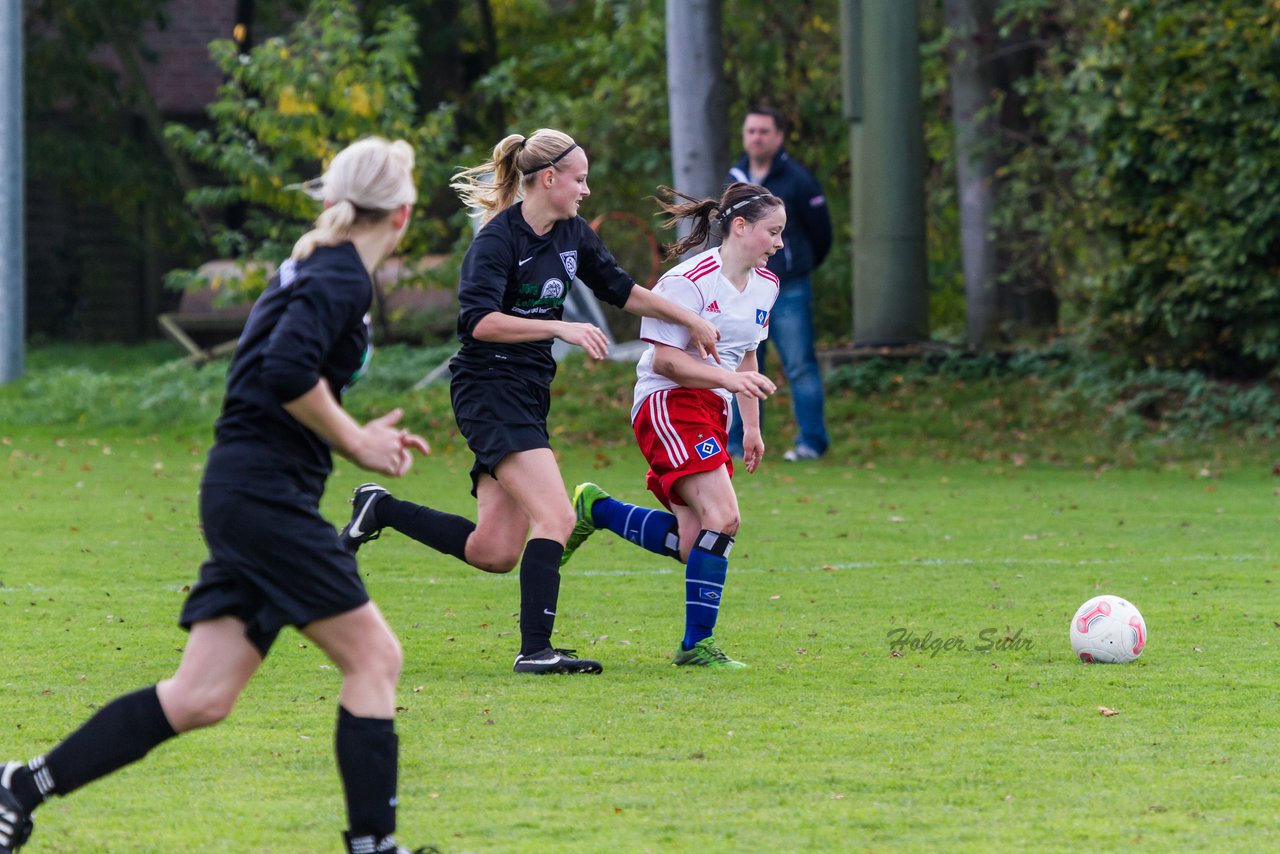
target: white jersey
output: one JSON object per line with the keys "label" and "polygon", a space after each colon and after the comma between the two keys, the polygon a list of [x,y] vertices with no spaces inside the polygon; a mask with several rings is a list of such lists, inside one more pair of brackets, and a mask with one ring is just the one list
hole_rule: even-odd
{"label": "white jersey", "polygon": [[[666,273],[653,288],[654,292],[713,323],[721,331],[717,349],[720,359],[718,367],[735,372],[747,353],[756,350],[760,342],[767,338],[770,314],[779,292],[779,278],[765,268],[752,268],[745,287],[741,292],[723,275],[719,248],[714,248],[685,261]],[[654,344],[664,344],[683,350],[695,359],[702,359],[691,344],[688,328],[679,324],[646,317],[641,320],[640,337],[651,345],[639,359],[631,418],[633,422],[643,401],[655,392],[679,387],[677,383],[653,371]],[[728,401],[733,397],[726,389],[716,388],[715,392]],[[710,365],[718,364],[709,356],[704,362]]]}

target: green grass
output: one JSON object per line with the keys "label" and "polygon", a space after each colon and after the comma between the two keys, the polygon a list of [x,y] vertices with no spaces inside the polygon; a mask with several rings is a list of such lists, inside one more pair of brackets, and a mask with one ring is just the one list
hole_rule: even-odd
{"label": "green grass", "polygon": [[[509,672],[516,645],[517,578],[480,574],[391,533],[361,551],[369,588],[403,641],[407,660],[400,693],[400,839],[456,852],[764,852],[1093,850],[1254,851],[1274,849],[1280,798],[1278,651],[1275,446],[1222,435],[1189,444],[1115,439],[1085,412],[1051,419],[1027,384],[945,383],[923,390],[832,396],[837,453],[821,463],[767,465],[737,481],[744,516],[717,635],[727,652],[753,666],[738,674],[676,670],[667,663],[682,628],[682,568],[602,533],[588,542],[565,571],[556,641],[604,661],[601,677],[518,678]],[[0,759],[40,754],[112,697],[170,675],[186,637],[173,623],[203,555],[195,497],[209,426],[164,426],[167,410],[135,426],[83,416],[54,427],[4,421],[0,433]],[[30,852],[336,852],[343,807],[331,752],[339,676],[298,633],[285,632],[229,722],[164,745],[145,760],[40,810]],[[625,373],[608,365],[560,386],[558,443],[567,482],[592,478],[623,499],[645,500],[641,463],[618,416]],[[1141,607],[1151,633],[1145,654],[1131,666],[1083,666],[1071,657],[1066,630],[1075,606],[1101,591],[1120,593]],[[467,454],[454,437],[437,390],[403,398],[437,451],[394,487],[399,493],[471,516]],[[346,518],[348,492],[367,475],[340,462],[323,509],[337,523]],[[370,385],[351,395],[352,406],[374,410],[396,398],[392,388]],[[968,647],[891,649],[891,631]],[[134,364],[97,381],[136,386],[154,366]],[[0,389],[0,411],[13,412],[29,391]],[[990,639],[1018,638],[1018,648],[978,649]],[[25,384],[64,368],[39,366]]]}

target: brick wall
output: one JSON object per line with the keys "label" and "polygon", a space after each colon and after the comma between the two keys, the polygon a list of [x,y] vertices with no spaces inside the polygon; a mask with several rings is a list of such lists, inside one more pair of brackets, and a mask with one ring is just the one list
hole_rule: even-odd
{"label": "brick wall", "polygon": [[[155,62],[143,62],[143,71],[149,88],[162,112],[168,114],[201,114],[208,103],[213,99],[222,80],[221,71],[209,57],[208,44],[214,39],[231,37],[235,22],[235,3],[230,0],[169,0],[166,9],[167,24],[163,30],[149,23],[144,32],[144,44],[155,57]],[[110,48],[103,46],[96,53],[96,57],[104,66],[119,69],[118,59]]]}
{"label": "brick wall", "polygon": [[[156,315],[177,303],[178,295],[164,289],[161,278],[168,268],[163,246],[157,246],[139,227],[143,217],[129,223],[116,218],[95,199],[62,194],[29,183],[26,196],[27,300],[27,329],[34,334],[83,340],[135,341],[157,336]],[[144,33],[145,56],[140,69],[164,119],[199,122],[224,77],[208,55],[208,42],[232,36],[237,3],[232,0],[168,0],[164,29],[148,24]],[[118,56],[105,44],[96,50],[94,58],[105,66],[119,70]],[[56,115],[29,117],[29,126],[57,124],[61,119]],[[142,133],[137,124],[122,116],[121,132]]]}

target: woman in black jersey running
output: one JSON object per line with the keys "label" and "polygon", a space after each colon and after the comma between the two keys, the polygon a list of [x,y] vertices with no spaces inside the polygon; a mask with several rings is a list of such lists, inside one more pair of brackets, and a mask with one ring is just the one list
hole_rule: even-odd
{"label": "woman in black jersey running", "polygon": [[347,852],[409,852],[394,841],[398,748],[393,723],[401,655],[399,643],[362,584],[355,562],[317,508],[331,466],[331,449],[367,470],[398,477],[410,468],[413,452],[428,452],[424,439],[398,427],[399,409],[361,425],[341,407],[340,392],[364,372],[370,351],[371,275],[403,236],[416,197],[409,144],[370,138],[351,145],[336,156],[322,178],[307,188],[326,205],[313,230],[302,237],[253,309],[230,367],[226,395],[201,483],[200,518],[209,553],[179,618],[190,633],[178,670],[170,679],[111,701],[50,752],[26,764],[9,763],[0,768],[0,854],[16,851],[31,833],[31,812],[50,795],[65,795],[140,758],[171,736],[224,720],[284,627],[293,625],[326,653],[342,673],[335,748],[348,809]]}
{"label": "woman in black jersey running", "polygon": [[554,338],[582,348],[592,359],[606,356],[607,336],[595,325],[563,321],[563,305],[577,277],[601,300],[641,316],[658,318],[688,327],[692,344],[702,355],[715,357],[718,332],[713,324],[634,283],[577,211],[588,194],[588,159],[582,148],[561,131],[542,129],[527,138],[515,133],[496,145],[491,161],[460,173],[453,186],[466,204],[481,211],[483,225],[465,256],[460,276],[458,335],[462,347],[451,363],[451,397],[456,420],[476,459],[471,474],[477,505],[477,522],[394,498],[378,484],[366,484],[356,489],[352,519],[342,533],[352,552],[384,528],[394,528],[440,551],[490,572],[507,572],[519,562],[521,648],[513,666],[517,673],[599,673],[602,665],[551,645],[558,596],[560,556],[576,521],[547,433],[551,383],[557,368],[550,349]]}

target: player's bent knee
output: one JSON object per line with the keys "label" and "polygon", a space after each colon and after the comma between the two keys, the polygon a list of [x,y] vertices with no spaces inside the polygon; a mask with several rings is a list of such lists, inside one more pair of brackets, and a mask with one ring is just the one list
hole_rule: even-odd
{"label": "player's bent knee", "polygon": [[535,520],[533,527],[536,534],[561,543],[566,542],[572,533],[577,522],[576,516],[570,507],[567,513],[557,513],[546,518]]}
{"label": "player's bent knee", "polygon": [[190,691],[175,687],[166,694],[162,707],[168,721],[175,731],[181,733],[218,724],[230,716],[239,693],[224,691]]}
{"label": "player's bent knee", "polygon": [[367,658],[364,664],[366,671],[392,684],[397,684],[403,667],[403,649],[397,638],[388,632],[378,643],[369,645]]}
{"label": "player's bent knee", "polygon": [[511,552],[485,554],[467,558],[470,564],[483,571],[498,574],[504,574],[510,572],[518,564],[520,557],[520,551]]}
{"label": "player's bent knee", "polygon": [[701,522],[702,529],[711,531],[720,532],[732,537],[737,535],[740,524],[740,517],[735,511],[713,512],[705,514]]}

